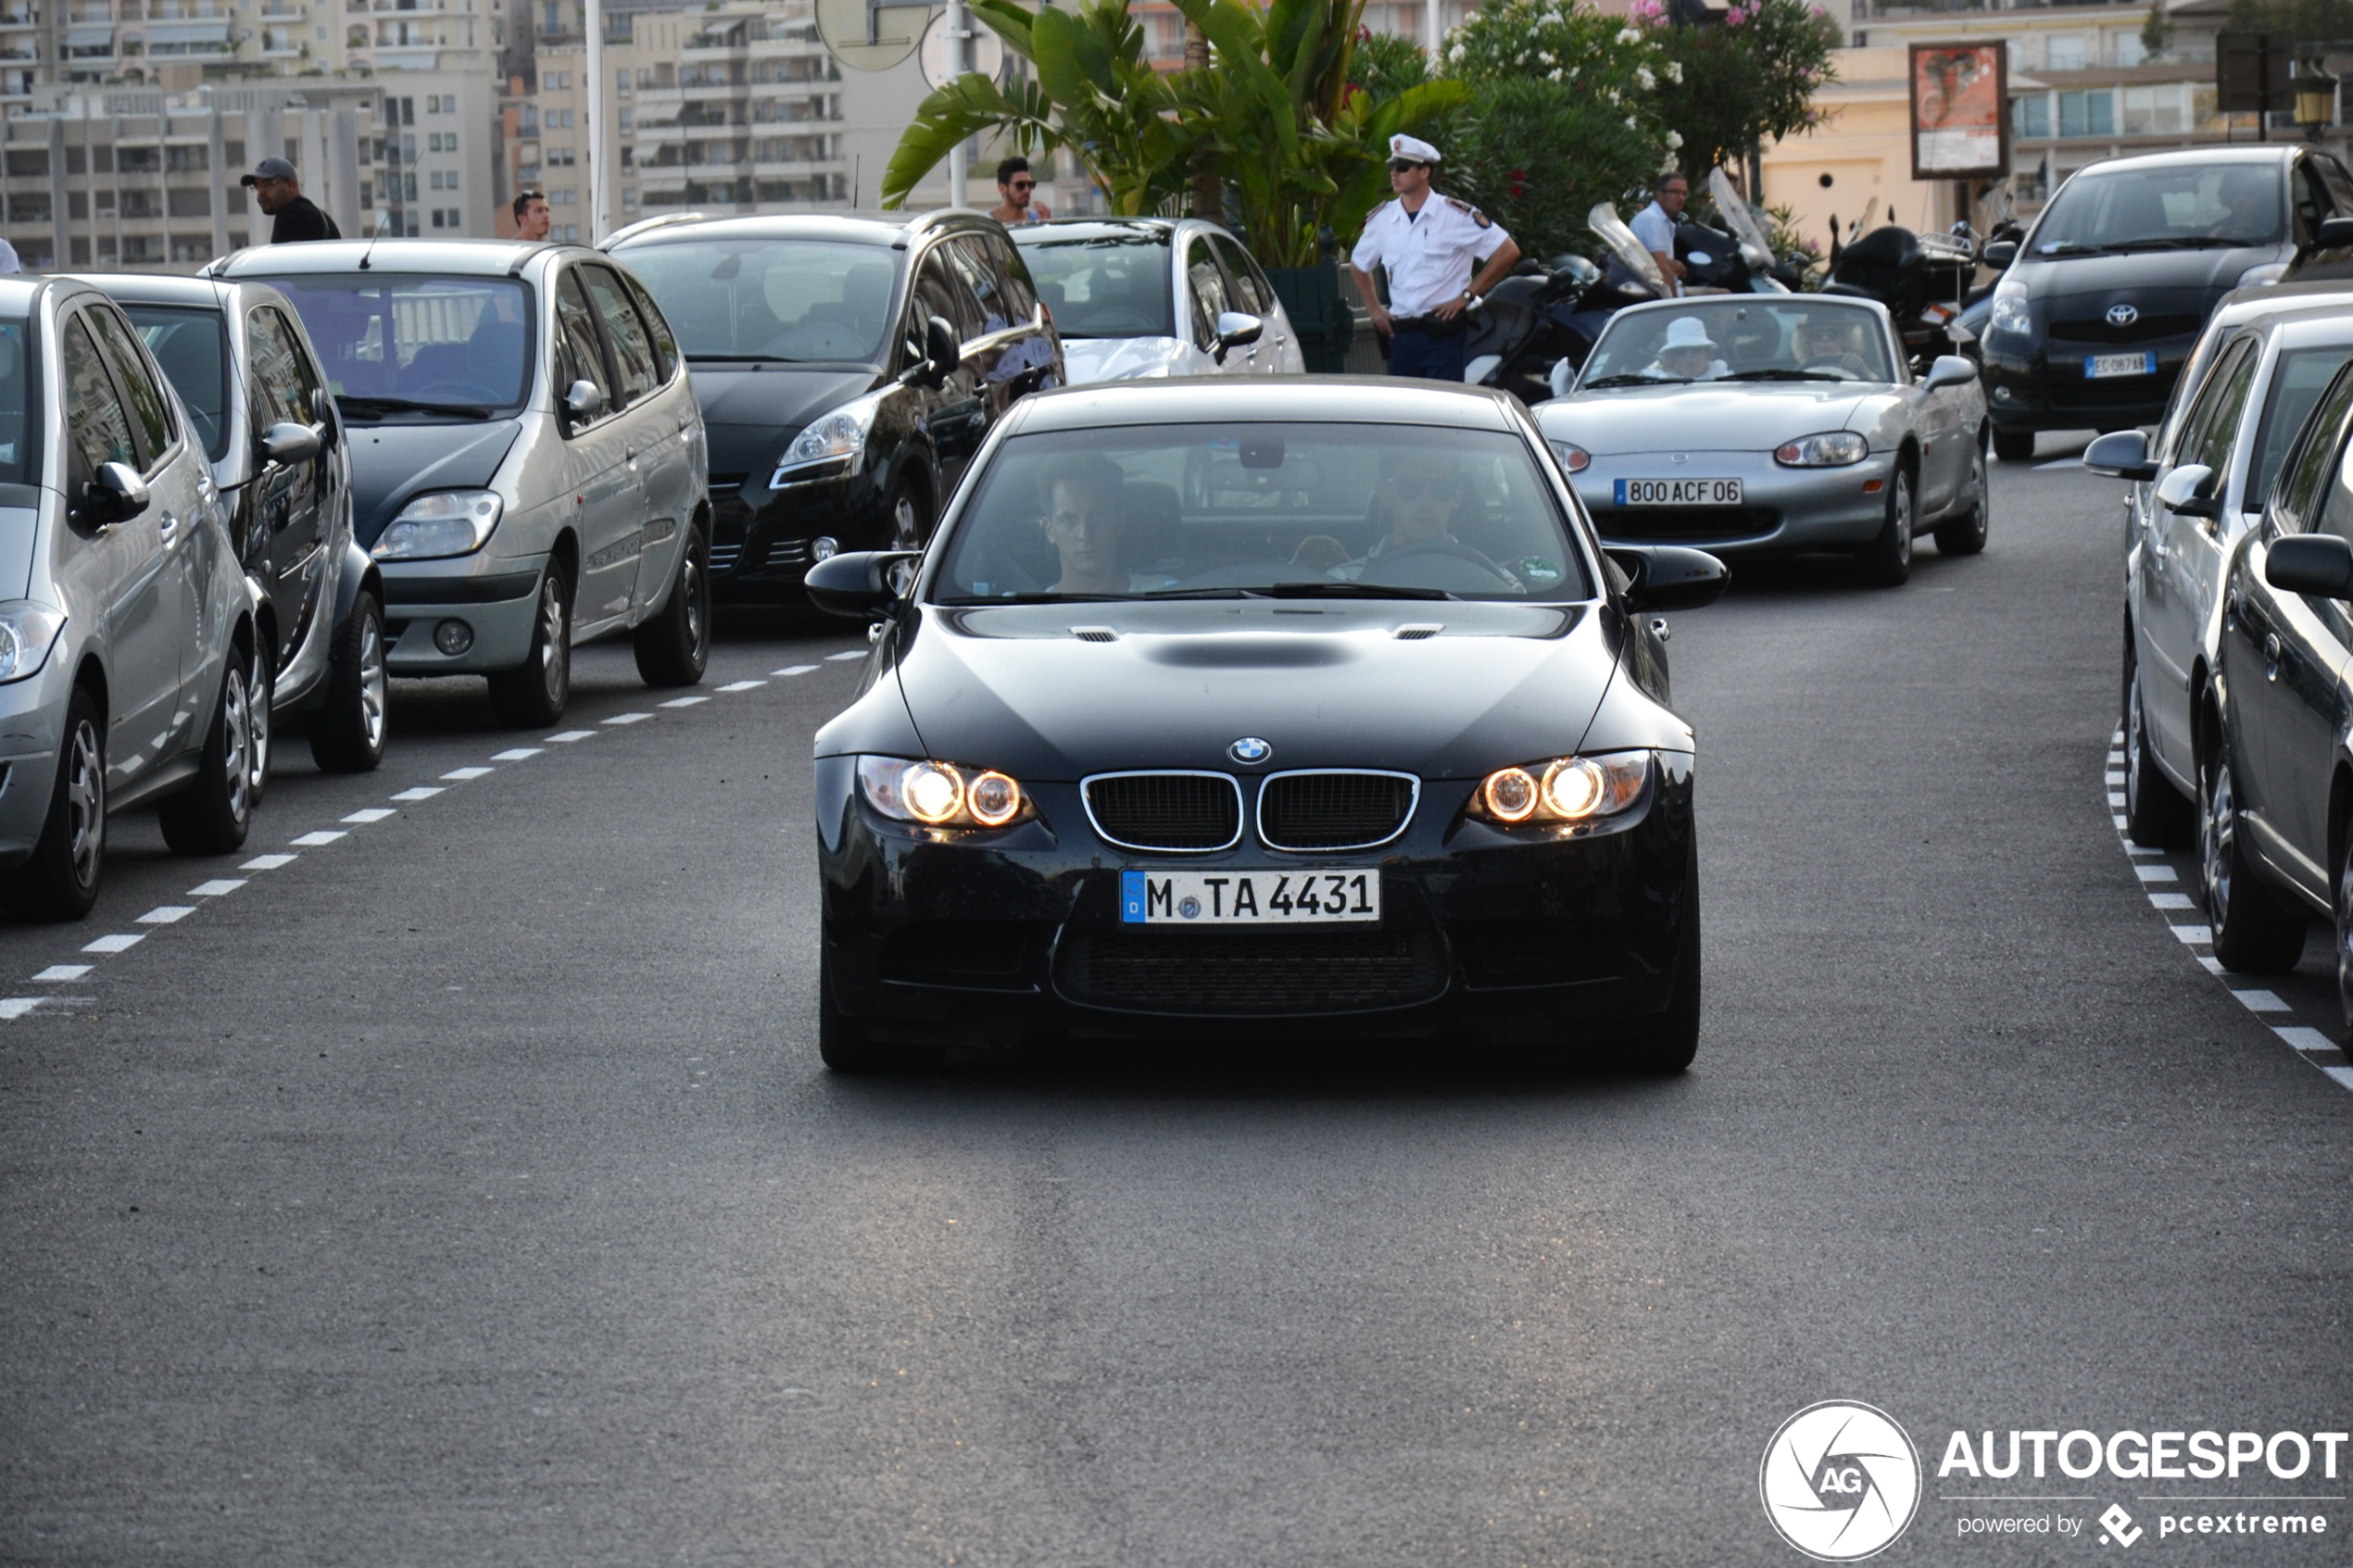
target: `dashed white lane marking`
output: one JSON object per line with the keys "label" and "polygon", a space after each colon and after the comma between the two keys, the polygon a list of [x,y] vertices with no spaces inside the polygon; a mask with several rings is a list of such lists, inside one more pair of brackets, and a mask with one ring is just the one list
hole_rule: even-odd
{"label": "dashed white lane marking", "polygon": [[2210,945],[2212,939],[2210,927],[2203,924],[2191,925],[2173,925],[2169,928],[2179,941],[2186,945]]}
{"label": "dashed white lane marking", "polygon": [[861,659],[866,657],[865,650],[850,649],[825,656],[827,661],[841,661],[854,659]]}
{"label": "dashed white lane marking", "polygon": [[2125,774],[2120,771],[2108,771],[2105,776],[2105,783],[2113,788],[2121,788],[2126,783]]}
{"label": "dashed white lane marking", "polygon": [[2125,807],[2127,803],[2125,795],[2120,792],[2110,792],[2108,797],[2108,804],[2112,809]]}
{"label": "dashed white lane marking", "polygon": [[122,952],[138,944],[145,936],[144,933],[114,934],[102,936],[86,945],[82,950],[88,953],[111,954]]}
{"label": "dashed white lane marking", "polygon": [[695,695],[676,698],[660,703],[658,706],[663,709],[682,709],[688,708],[707,702],[711,699],[706,695]]}
{"label": "dashed white lane marking", "polygon": [[2267,989],[2254,989],[2241,990],[2233,989],[2231,995],[2250,1010],[2259,1012],[2284,1012],[2292,1010],[2287,1003]]}
{"label": "dashed white lane marking", "polygon": [[397,814],[390,808],[365,808],[352,812],[339,819],[342,822],[364,825],[378,822]]}
{"label": "dashed white lane marking", "polygon": [[2198,962],[2208,972],[2218,977],[2223,976],[2226,972],[2220,960],[2209,953],[2198,956]]}
{"label": "dashed white lane marking", "polygon": [[2176,872],[2171,866],[2160,864],[2145,864],[2135,863],[2132,868],[2142,882],[2173,882],[2179,880]]}
{"label": "dashed white lane marking", "polygon": [[2189,909],[2196,907],[2195,901],[2186,894],[2169,892],[2154,892],[2147,895],[2151,907],[2161,909]]}
{"label": "dashed white lane marking", "polygon": [[291,863],[299,857],[292,854],[274,853],[260,856],[243,863],[239,869],[258,872],[274,870]]}
{"label": "dashed white lane marking", "polygon": [[195,912],[195,906],[168,906],[157,907],[137,918],[138,924],[159,925],[175,923]]}
{"label": "dashed white lane marking", "polygon": [[446,791],[440,786],[417,786],[396,793],[388,798],[397,802],[412,803],[429,799]]}
{"label": "dashed white lane marking", "polygon": [[439,776],[445,781],[468,782],[484,777],[497,770],[489,767],[472,766],[451,770]]}
{"label": "dashed white lane marking", "polygon": [[573,730],[550,735],[547,737],[551,743],[571,744],[593,737],[598,732],[591,730]]}
{"label": "dashed white lane marking", "polygon": [[193,897],[216,897],[233,892],[246,884],[245,878],[209,880],[188,891],[187,896]]}
{"label": "dashed white lane marking", "polygon": [[46,997],[9,997],[0,999],[0,1020],[13,1020],[23,1016],[36,1009]]}
{"label": "dashed white lane marking", "polygon": [[618,726],[629,725],[650,720],[655,716],[648,713],[633,712],[610,716],[601,721],[603,724]]}
{"label": "dashed white lane marking", "polygon": [[524,760],[541,755],[544,748],[538,747],[515,747],[494,754],[491,760],[495,762],[510,762]]}
{"label": "dashed white lane marking", "polygon": [[91,972],[94,966],[84,964],[57,964],[47,967],[31,977],[35,982],[55,983],[67,983],[82,979]]}
{"label": "dashed white lane marking", "polygon": [[2325,1065],[2321,1069],[2325,1074],[2343,1087],[2353,1091],[2353,1066]]}
{"label": "dashed white lane marking", "polygon": [[748,679],[733,683],[715,688],[717,692],[731,694],[755,689],[766,685],[766,680]]}
{"label": "dashed white lane marking", "polygon": [[780,677],[794,677],[815,671],[819,667],[813,664],[801,664],[779,669],[772,671],[773,675]]}
{"label": "dashed white lane marking", "polygon": [[329,845],[348,836],[347,832],[337,830],[320,830],[299,836],[289,841],[293,845],[304,847],[315,847]]}
{"label": "dashed white lane marking", "polygon": [[2320,1030],[2305,1026],[2274,1026],[2274,1031],[2286,1043],[2298,1051],[2311,1053],[2330,1053],[2338,1050],[2337,1043]]}

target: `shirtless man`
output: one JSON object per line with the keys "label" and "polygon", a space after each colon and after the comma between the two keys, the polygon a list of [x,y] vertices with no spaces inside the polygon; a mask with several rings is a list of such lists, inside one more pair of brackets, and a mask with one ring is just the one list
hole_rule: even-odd
{"label": "shirtless man", "polygon": [[995,172],[1000,194],[1000,202],[989,211],[989,216],[1006,225],[1044,220],[1052,217],[1050,207],[1031,198],[1037,183],[1026,157],[1013,156],[1000,160]]}

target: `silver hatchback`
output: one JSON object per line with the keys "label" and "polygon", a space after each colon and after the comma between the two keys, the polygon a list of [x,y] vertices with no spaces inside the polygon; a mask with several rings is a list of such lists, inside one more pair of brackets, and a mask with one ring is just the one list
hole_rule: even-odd
{"label": "silver hatchback", "polygon": [[185,409],[122,311],[101,292],[69,278],[0,278],[0,890],[16,911],[42,918],[80,919],[94,905],[101,881],[107,815],[145,803],[158,803],[167,842],[184,853],[225,853],[244,843],[251,809],[253,592],[227,536],[214,479]]}

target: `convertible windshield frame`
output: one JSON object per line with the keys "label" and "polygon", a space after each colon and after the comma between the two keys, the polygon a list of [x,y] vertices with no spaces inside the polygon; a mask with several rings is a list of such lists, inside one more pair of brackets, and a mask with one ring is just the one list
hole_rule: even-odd
{"label": "convertible windshield frame", "polygon": [[[1896,384],[1902,378],[1882,315],[1866,303],[1817,295],[1726,295],[1691,297],[1664,307],[1642,307],[1618,312],[1610,319],[1590,354],[1573,390],[1580,393],[1640,387],[1815,383],[1857,386]],[[1669,363],[1669,352],[1680,339],[1691,360]]]}

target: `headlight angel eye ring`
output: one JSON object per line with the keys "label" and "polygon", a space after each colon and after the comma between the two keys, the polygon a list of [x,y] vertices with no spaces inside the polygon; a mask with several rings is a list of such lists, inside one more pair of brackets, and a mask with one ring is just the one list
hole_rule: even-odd
{"label": "headlight angel eye ring", "polygon": [[1651,773],[1652,752],[1642,750],[1592,756],[1572,756],[1497,770],[1486,776],[1473,794],[1469,815],[1500,825],[1570,825],[1621,814],[1641,801]]}
{"label": "headlight angel eye ring", "polygon": [[858,759],[857,774],[862,797],[872,809],[889,820],[942,829],[1001,829],[1036,816],[1032,799],[1014,778],[997,770],[970,768],[937,759],[912,759],[870,756]]}

